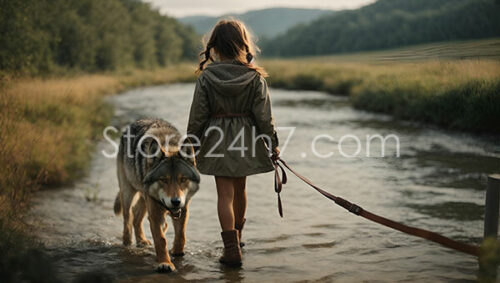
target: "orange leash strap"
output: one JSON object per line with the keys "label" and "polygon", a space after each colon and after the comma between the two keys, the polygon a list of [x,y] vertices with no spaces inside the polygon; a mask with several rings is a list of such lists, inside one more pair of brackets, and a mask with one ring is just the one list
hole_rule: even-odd
{"label": "orange leash strap", "polygon": [[[334,195],[324,190],[313,184],[310,180],[293,170],[285,161],[278,157],[274,156],[271,158],[273,163],[275,172],[275,191],[278,195],[278,210],[281,217],[283,216],[282,204],[280,194],[282,189],[282,185],[287,183],[287,177],[283,166],[304,182],[324,196],[354,214],[388,227],[402,232],[411,235],[432,241],[440,244],[446,247],[474,256],[479,256],[479,247],[459,242],[434,232],[414,227],[408,226],[403,224],[370,212],[353,203],[340,197]],[[278,168],[281,168],[281,179]]]}

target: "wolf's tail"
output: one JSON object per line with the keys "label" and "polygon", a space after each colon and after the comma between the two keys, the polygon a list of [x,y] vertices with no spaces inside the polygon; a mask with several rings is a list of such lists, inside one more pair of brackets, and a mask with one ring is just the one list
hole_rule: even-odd
{"label": "wolf's tail", "polygon": [[122,212],[122,206],[121,201],[120,192],[119,192],[116,197],[114,203],[114,211],[115,215],[120,215]]}

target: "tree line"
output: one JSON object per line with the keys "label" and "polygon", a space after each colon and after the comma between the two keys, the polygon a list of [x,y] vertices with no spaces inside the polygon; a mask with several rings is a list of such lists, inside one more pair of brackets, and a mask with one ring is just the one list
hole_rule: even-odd
{"label": "tree line", "polygon": [[0,0],[0,71],[34,74],[43,74],[62,69],[73,69],[91,72],[96,71],[121,69],[127,67],[149,68],[167,65],[185,59],[195,59],[198,46],[198,36],[193,29],[179,23],[173,18],[163,16],[147,4],[134,0],[77,0],[24,0],[20,1]]}
{"label": "tree line", "polygon": [[261,46],[265,56],[286,56],[319,55],[346,52],[382,49],[429,42],[493,37],[500,36],[500,5],[493,0],[380,0],[372,4],[356,10],[341,11],[318,19],[308,24],[304,24],[293,27],[283,34],[273,39],[264,41]]}

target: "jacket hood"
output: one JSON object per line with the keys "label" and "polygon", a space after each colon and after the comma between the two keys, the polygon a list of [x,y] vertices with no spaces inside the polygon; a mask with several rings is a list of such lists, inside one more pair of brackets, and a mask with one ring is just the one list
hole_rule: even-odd
{"label": "jacket hood", "polygon": [[207,81],[209,85],[219,93],[225,95],[240,95],[246,87],[253,81],[258,74],[256,71],[251,69],[244,65],[238,63],[224,62],[215,62],[207,65],[203,72],[203,76]]}

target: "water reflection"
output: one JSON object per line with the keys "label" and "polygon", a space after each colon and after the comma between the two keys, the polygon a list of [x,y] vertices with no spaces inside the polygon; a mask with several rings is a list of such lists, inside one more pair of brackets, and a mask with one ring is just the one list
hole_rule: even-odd
{"label": "water reflection", "polygon": [[221,275],[220,279],[221,279],[226,282],[240,282],[245,278],[244,275],[244,269],[242,268],[230,268],[222,266],[221,267],[221,272],[220,270]]}

